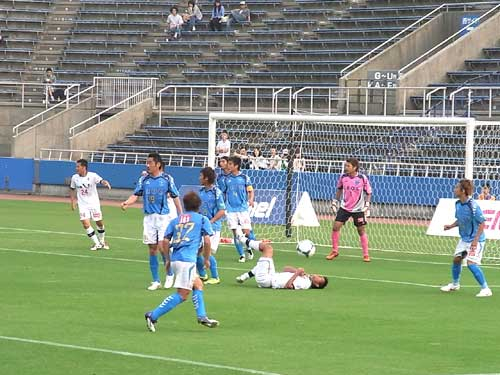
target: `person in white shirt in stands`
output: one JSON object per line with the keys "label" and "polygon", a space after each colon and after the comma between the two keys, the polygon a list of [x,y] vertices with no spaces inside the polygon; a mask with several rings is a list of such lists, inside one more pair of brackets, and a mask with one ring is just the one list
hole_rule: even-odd
{"label": "person in white shirt in stands", "polygon": [[306,163],[305,159],[301,157],[301,155],[300,151],[297,151],[295,155],[295,157],[293,161],[293,171],[296,172],[304,172],[306,168]]}
{"label": "person in white shirt in stands", "polygon": [[281,170],[281,162],[282,160],[280,156],[278,154],[277,156],[276,148],[271,148],[270,151],[270,155],[269,159],[268,168],[270,170]]}
{"label": "person in white shirt in stands", "polygon": [[231,143],[229,139],[228,138],[228,133],[226,130],[222,130],[221,134],[221,138],[217,144],[216,149],[216,153],[218,158],[224,157],[225,156],[229,157],[230,155]]}
{"label": "person in white shirt in stands", "polygon": [[[70,195],[71,209],[76,210],[76,205],[75,194],[77,197],[80,220],[88,236],[95,243],[89,250],[110,249],[104,240],[105,236],[105,231],[97,188],[97,184],[101,184],[111,190],[109,182],[103,179],[97,174],[93,172],[88,172],[88,163],[86,159],[81,159],[76,162],[76,174],[72,175],[70,186]],[[91,219],[96,222],[98,234],[96,234],[90,223]]]}
{"label": "person in white shirt in stands", "polygon": [[169,40],[176,40],[180,39],[181,35],[181,28],[184,22],[182,18],[178,13],[178,7],[174,6],[170,8],[170,10],[171,14],[167,17],[167,22],[169,26],[169,32],[172,37],[173,38]]}
{"label": "person in white shirt in stands", "polygon": [[263,240],[264,241],[249,240],[240,230],[237,234],[237,240],[243,244],[245,244],[255,250],[260,250],[262,254],[255,267],[251,270],[242,274],[235,279],[239,283],[243,283],[254,276],[257,284],[260,288],[287,289],[303,290],[310,289],[324,289],[328,284],[328,277],[316,274],[306,274],[303,268],[296,268],[288,266],[284,267],[283,272],[276,272],[273,259],[273,249],[269,241]]}
{"label": "person in white shirt in stands", "polygon": [[251,163],[251,169],[253,169],[262,170],[267,169],[267,161],[262,155],[261,150],[257,147],[255,147],[253,153],[250,157]]}
{"label": "person in white shirt in stands", "polygon": [[183,15],[184,26],[185,30],[194,31],[196,31],[196,23],[198,23],[202,21],[203,15],[198,5],[196,5],[194,0],[189,0],[188,2],[188,6]]}

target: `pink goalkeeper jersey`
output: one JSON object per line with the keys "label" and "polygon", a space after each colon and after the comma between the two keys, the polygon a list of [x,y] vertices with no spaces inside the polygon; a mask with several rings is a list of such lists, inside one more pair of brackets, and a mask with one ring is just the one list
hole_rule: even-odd
{"label": "pink goalkeeper jersey", "polygon": [[339,179],[337,185],[337,189],[343,189],[343,195],[341,203],[341,207],[347,211],[352,212],[360,212],[364,209],[366,195],[372,195],[372,190],[368,178],[362,174],[357,174],[356,176],[352,177],[347,174],[343,174]]}

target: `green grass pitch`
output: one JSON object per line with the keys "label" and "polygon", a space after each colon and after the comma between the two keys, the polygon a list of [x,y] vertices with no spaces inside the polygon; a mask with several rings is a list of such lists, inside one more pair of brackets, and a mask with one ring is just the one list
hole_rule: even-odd
{"label": "green grass pitch", "polygon": [[[69,204],[0,200],[0,375],[85,374],[202,374],[211,375],[250,374],[310,375],[323,374],[417,375],[438,374],[491,374],[500,372],[499,345],[500,277],[498,265],[483,268],[494,295],[483,300],[475,297],[479,289],[468,270],[464,268],[461,291],[451,294],[441,293],[437,287],[449,281],[451,257],[373,251],[371,264],[362,263],[359,249],[344,250],[334,263],[323,260],[327,250],[322,247],[314,257],[307,259],[296,254],[292,245],[276,244],[275,261],[278,269],[288,264],[331,276],[327,289],[306,291],[260,290],[252,280],[240,286],[233,280],[254,263],[239,264],[233,246],[221,246],[218,255],[222,284],[204,287],[208,313],[222,323],[217,329],[208,329],[197,324],[191,301],[187,301],[161,319],[154,335],[146,330],[143,313],[157,306],[171,291],[150,292],[145,289],[150,280],[147,251],[141,240],[143,215],[139,209],[129,209],[125,214],[115,207],[103,207],[110,251],[93,252],[75,213],[69,210]],[[367,229],[377,248],[384,244],[377,232],[384,228],[375,225]],[[421,235],[403,240],[418,247],[430,238]],[[447,243],[451,255],[454,241]]]}

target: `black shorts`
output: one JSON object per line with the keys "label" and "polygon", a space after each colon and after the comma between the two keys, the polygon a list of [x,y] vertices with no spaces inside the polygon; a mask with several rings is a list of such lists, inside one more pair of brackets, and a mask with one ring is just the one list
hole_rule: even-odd
{"label": "black shorts", "polygon": [[356,227],[362,226],[367,224],[365,216],[365,212],[350,212],[340,207],[336,216],[335,221],[341,222],[344,223],[348,221],[351,216],[353,218],[353,222]]}

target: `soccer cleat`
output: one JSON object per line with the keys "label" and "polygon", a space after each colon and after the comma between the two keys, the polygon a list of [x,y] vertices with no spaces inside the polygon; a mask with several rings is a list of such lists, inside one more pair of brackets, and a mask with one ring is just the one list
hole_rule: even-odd
{"label": "soccer cleat", "polygon": [[211,278],[207,280],[206,279],[205,284],[213,285],[218,284],[220,283],[220,279],[218,278]]}
{"label": "soccer cleat", "polygon": [[152,282],[150,286],[146,289],[148,290],[153,291],[160,289],[161,289],[161,283],[156,281]]}
{"label": "soccer cleat", "polygon": [[101,245],[102,245],[102,249],[107,250],[111,249],[110,248],[109,246],[106,242],[102,242]]}
{"label": "soccer cleat", "polygon": [[247,251],[246,259],[247,258],[249,260],[253,260],[254,256],[254,254],[252,250],[253,249],[248,248]]}
{"label": "soccer cleat", "polygon": [[171,289],[174,283],[174,276],[172,275],[167,275],[166,278],[164,285],[165,290],[166,289]]}
{"label": "soccer cleat", "polygon": [[203,318],[198,318],[198,323],[205,326],[209,328],[214,328],[218,326],[219,325],[219,321],[205,317],[201,317]]}
{"label": "soccer cleat", "polygon": [[366,255],[367,256],[363,256],[363,261],[366,262],[371,262],[370,256]]}
{"label": "soccer cleat", "polygon": [[248,273],[245,273],[241,275],[237,277],[236,276],[236,281],[241,284],[242,283],[243,283],[248,279],[249,279]]}
{"label": "soccer cleat", "polygon": [[339,256],[339,255],[338,251],[333,250],[331,253],[326,256],[327,261],[328,260],[332,260],[337,257]]}
{"label": "soccer cleat", "polygon": [[199,276],[202,281],[205,282],[209,279],[208,275],[207,274],[204,276]]}
{"label": "soccer cleat", "polygon": [[476,297],[488,297],[492,296],[492,292],[490,288],[482,288],[478,294],[476,294]]}
{"label": "soccer cleat", "polygon": [[154,333],[156,330],[155,325],[157,322],[157,321],[152,319],[151,314],[152,316],[152,312],[147,312],[145,315],[145,317],[147,325],[148,330]]}
{"label": "soccer cleat", "polygon": [[96,244],[90,248],[91,251],[95,251],[99,250],[103,248],[103,245],[101,244]]}
{"label": "soccer cleat", "polygon": [[246,260],[244,255],[242,255],[241,257],[240,255],[238,262],[243,263],[245,263]]}
{"label": "soccer cleat", "polygon": [[458,284],[450,283],[445,286],[441,287],[440,290],[444,292],[449,292],[458,291],[460,289],[460,285]]}

